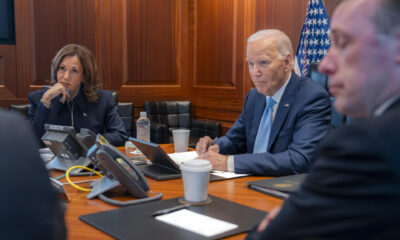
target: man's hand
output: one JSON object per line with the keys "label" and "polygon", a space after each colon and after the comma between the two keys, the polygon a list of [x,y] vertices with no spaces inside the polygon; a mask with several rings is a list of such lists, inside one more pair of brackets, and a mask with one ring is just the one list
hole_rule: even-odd
{"label": "man's hand", "polygon": [[272,211],[268,213],[265,217],[260,223],[257,228],[257,232],[261,232],[266,229],[266,228],[269,224],[279,213],[281,209],[281,206],[277,207],[275,207]]}
{"label": "man's hand", "polygon": [[[210,150],[202,154],[199,154],[198,158],[203,159],[209,160],[212,165],[214,170],[225,171],[227,171],[227,164],[228,156],[217,153],[219,152],[212,151],[210,146]],[[214,147],[217,146],[218,148],[218,144],[211,147]]]}
{"label": "man's hand", "polygon": [[196,151],[198,155],[202,154],[206,152],[213,141],[209,136],[205,136],[205,137],[200,138],[197,144],[196,145]]}

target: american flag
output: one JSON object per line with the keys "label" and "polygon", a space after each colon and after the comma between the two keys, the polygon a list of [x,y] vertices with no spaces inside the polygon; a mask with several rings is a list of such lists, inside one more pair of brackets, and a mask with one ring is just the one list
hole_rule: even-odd
{"label": "american flag", "polygon": [[306,17],[302,28],[300,40],[295,59],[295,69],[296,73],[302,76],[307,76],[309,69],[310,63],[315,62],[319,62],[327,52],[330,46],[330,40],[328,35],[330,22],[325,8],[322,0],[309,0],[308,5]]}

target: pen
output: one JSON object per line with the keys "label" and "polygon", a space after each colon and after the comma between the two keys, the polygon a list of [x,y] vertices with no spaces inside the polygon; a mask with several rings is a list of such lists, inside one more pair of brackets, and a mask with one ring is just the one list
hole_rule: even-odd
{"label": "pen", "polygon": [[[218,137],[215,137],[211,143],[208,148],[216,144],[218,139]],[[208,150],[208,149],[207,148],[207,150]]]}
{"label": "pen", "polygon": [[189,207],[191,205],[177,205],[177,206],[161,210],[157,211],[152,214],[153,217],[163,215],[176,211]]}

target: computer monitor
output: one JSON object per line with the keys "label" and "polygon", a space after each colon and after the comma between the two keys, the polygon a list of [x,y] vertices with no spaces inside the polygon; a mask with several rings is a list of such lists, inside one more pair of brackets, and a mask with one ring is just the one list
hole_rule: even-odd
{"label": "computer monitor", "polygon": [[[81,129],[81,131],[78,135],[72,126],[66,126],[45,124],[45,128],[46,132],[41,139],[48,148],[54,153],[55,157],[46,165],[47,169],[52,169],[56,170],[67,171],[71,167],[77,165],[83,166],[87,166],[90,164],[90,160],[86,157],[88,149],[95,143],[95,134],[91,131],[87,129]],[[81,169],[73,169],[70,173],[77,173],[83,170]]]}

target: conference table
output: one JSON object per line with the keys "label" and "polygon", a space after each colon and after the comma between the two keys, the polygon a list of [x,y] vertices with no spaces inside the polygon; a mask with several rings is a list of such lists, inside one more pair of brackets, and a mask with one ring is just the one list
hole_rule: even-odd
{"label": "conference table", "polygon": [[[113,239],[112,237],[78,219],[80,215],[94,213],[118,208],[118,207],[108,204],[98,199],[94,199],[90,200],[86,199],[87,192],[76,189],[67,184],[64,188],[70,200],[66,205],[66,221],[68,232],[68,239],[86,240],[93,239],[99,240],[104,239]],[[247,177],[211,182],[210,181],[208,193],[212,195],[257,209],[267,212],[272,210],[274,207],[282,205],[283,200],[251,190],[247,188],[247,182],[257,180],[266,179],[269,177],[263,177],[249,176]],[[160,192],[164,194],[163,199],[167,199],[179,197],[184,195],[182,179],[178,179],[159,181],[147,178],[151,192]],[[173,144],[161,144],[160,146],[168,153],[173,153]],[[70,177],[73,182],[77,181],[88,180],[89,176],[81,176],[77,177]],[[245,239],[246,233],[236,235],[225,239]],[[83,187],[89,187],[88,183],[78,184]],[[65,184],[65,177],[59,180]],[[52,172],[52,176],[61,174]],[[124,148],[117,148],[124,152]]]}

